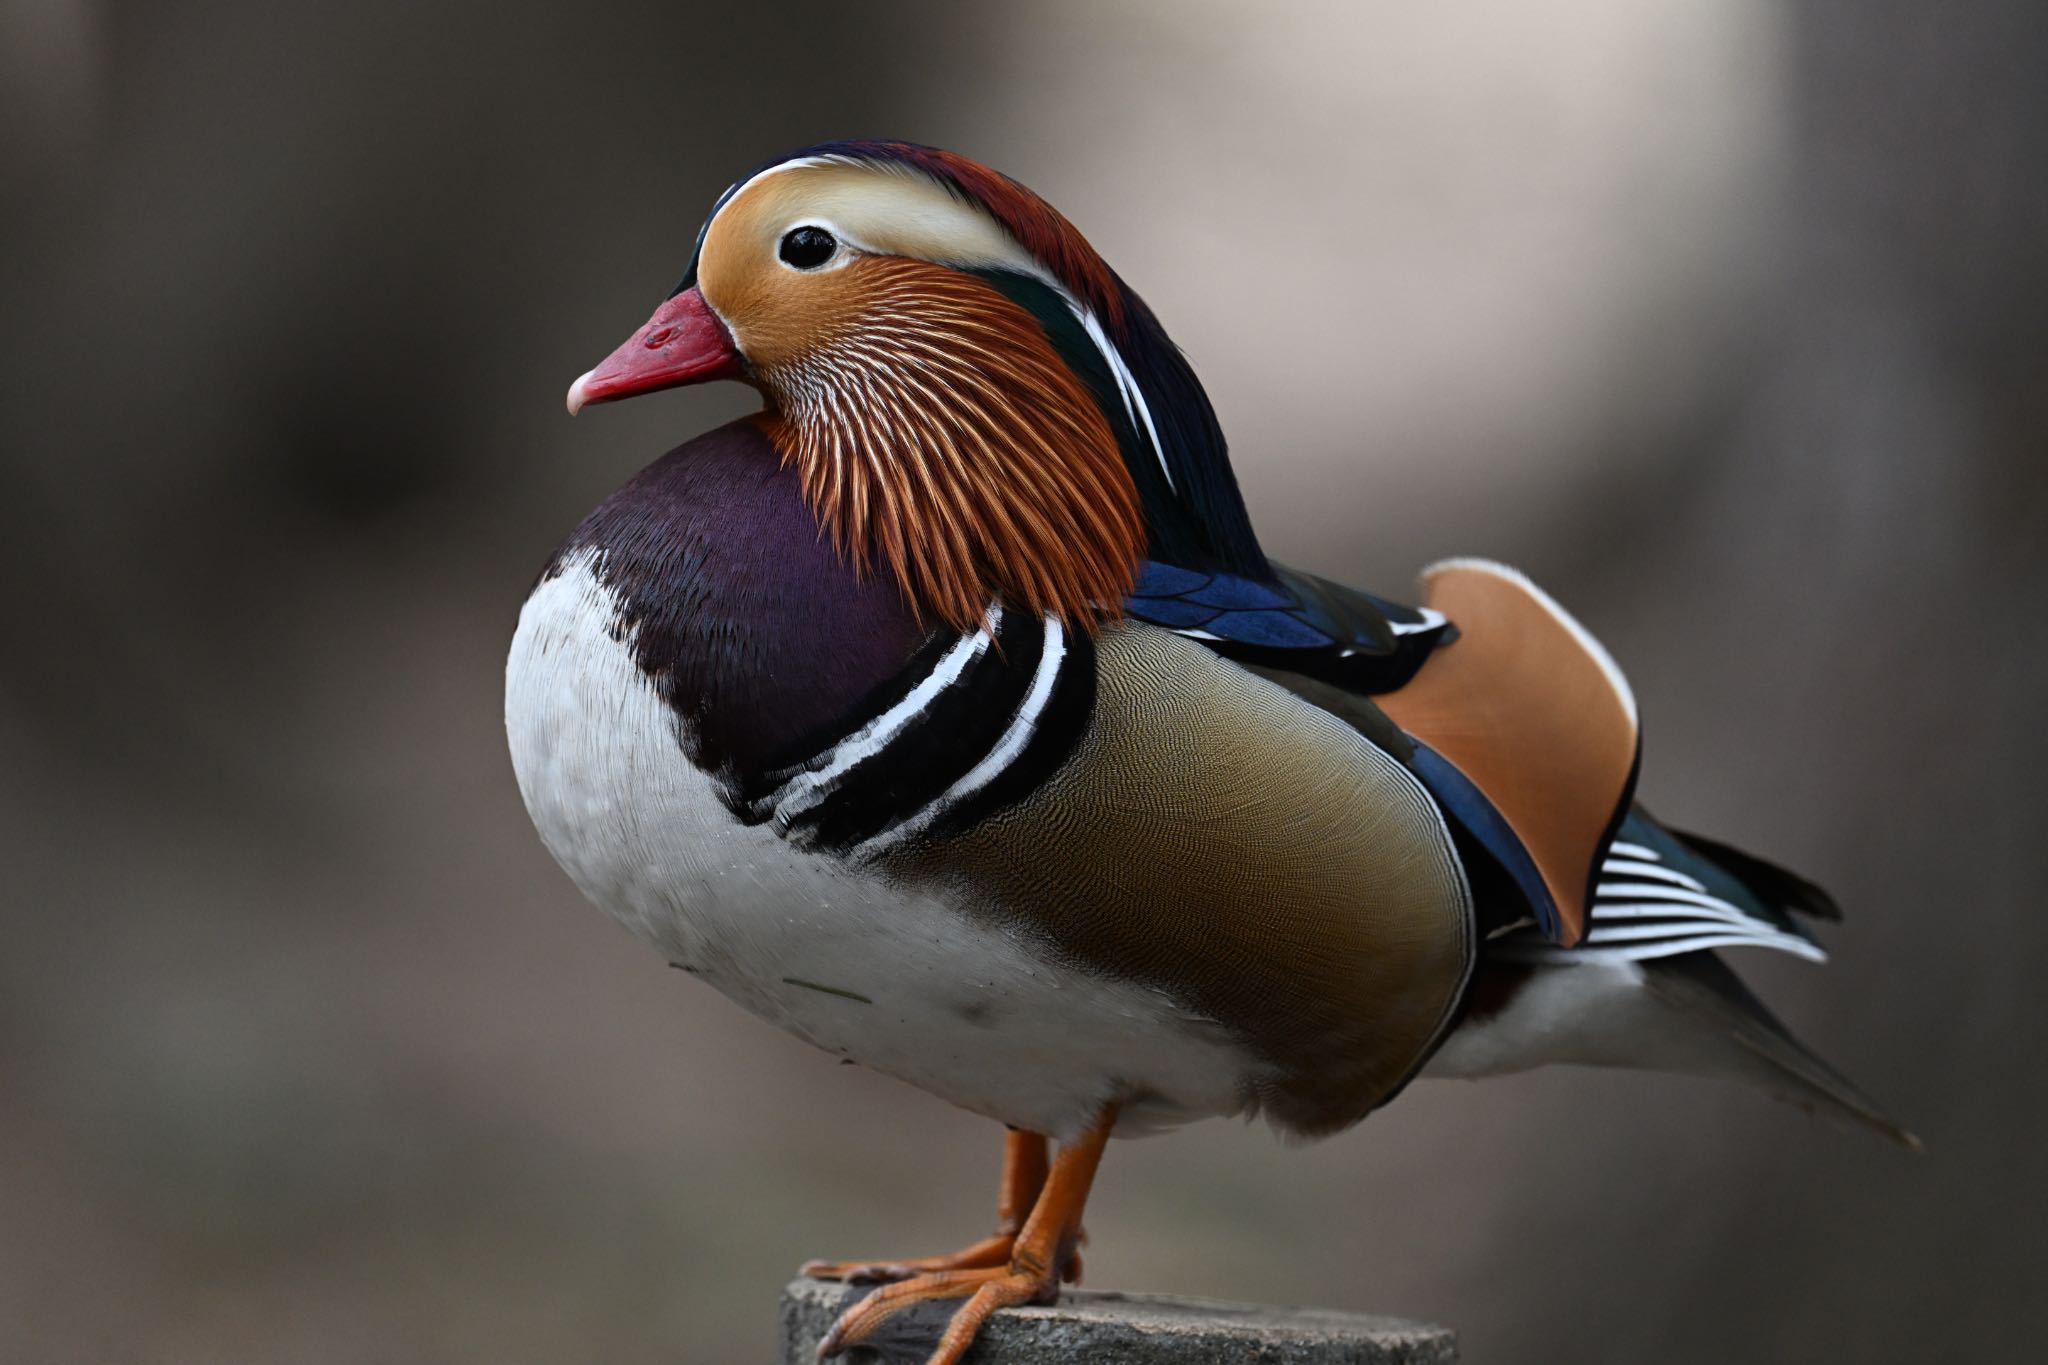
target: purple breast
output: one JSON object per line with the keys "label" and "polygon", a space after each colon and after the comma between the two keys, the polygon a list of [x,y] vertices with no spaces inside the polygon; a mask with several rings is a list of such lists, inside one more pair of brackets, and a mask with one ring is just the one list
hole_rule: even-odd
{"label": "purple breast", "polygon": [[807,758],[843,735],[842,721],[892,685],[931,632],[918,623],[888,574],[858,573],[831,546],[805,503],[797,481],[754,422],[744,419],[699,436],[649,466],[596,509],[558,550],[543,577],[551,577],[577,551],[598,550],[597,573],[619,598],[622,633],[632,638],[637,662],[685,724],[681,732],[691,758],[701,767],[744,780]]}

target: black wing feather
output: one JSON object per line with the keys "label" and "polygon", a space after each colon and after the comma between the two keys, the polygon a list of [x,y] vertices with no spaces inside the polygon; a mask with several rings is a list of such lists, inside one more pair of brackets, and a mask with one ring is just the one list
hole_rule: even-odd
{"label": "black wing feather", "polygon": [[1271,581],[1147,561],[1125,606],[1130,615],[1196,638],[1226,657],[1251,665],[1297,673],[1359,694],[1391,693],[1407,683],[1435,648],[1457,637],[1454,627],[1440,614],[1400,604],[1277,564]]}

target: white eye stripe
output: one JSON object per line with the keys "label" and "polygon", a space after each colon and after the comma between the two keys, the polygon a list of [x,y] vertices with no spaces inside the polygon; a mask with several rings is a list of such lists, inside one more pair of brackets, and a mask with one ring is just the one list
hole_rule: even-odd
{"label": "white eye stripe", "polygon": [[[969,200],[922,169],[837,152],[793,159],[765,169],[734,188],[712,217],[764,180],[790,172],[852,167],[874,175],[860,184],[828,184],[809,196],[809,211],[783,226],[782,234],[805,224],[825,228],[853,252],[844,251],[812,272],[839,268],[855,254],[906,256],[963,269],[1000,269],[1027,275],[1050,287],[1068,306],[1104,362],[1138,441],[1150,448],[1169,492],[1179,491],[1147,394],[1093,309],[1082,302],[1044,263],[1031,254],[987,208]],[[872,227],[874,236],[846,229],[847,214]],[[817,212],[829,204],[839,212]]]}

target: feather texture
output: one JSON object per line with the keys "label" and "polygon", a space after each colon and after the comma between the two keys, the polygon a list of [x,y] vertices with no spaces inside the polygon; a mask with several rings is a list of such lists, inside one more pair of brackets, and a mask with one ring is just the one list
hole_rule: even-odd
{"label": "feather texture", "polygon": [[[759,184],[791,169],[866,167],[935,184],[988,217],[1016,246],[1030,269],[1058,290],[1060,318],[1043,308],[1033,308],[1049,331],[1075,325],[1092,355],[1064,357],[1080,372],[1099,367],[1108,396],[1102,398],[1105,412],[1129,421],[1134,458],[1153,539],[1181,562],[1255,578],[1270,576],[1228,458],[1226,440],[1202,384],[1150,308],[1102,258],[1073,224],[1033,191],[1006,175],[952,152],[903,141],[862,139],[816,144],[773,159],[733,184],[715,203],[676,292],[701,283],[713,227],[728,208]],[[997,262],[977,253],[961,260],[943,252],[923,256],[966,270],[996,268],[1015,273],[1018,262]]]}
{"label": "feather texture", "polygon": [[[857,141],[812,147],[770,163],[719,198],[684,277],[722,328],[721,375],[739,369],[768,396],[767,411],[675,451],[605,505],[565,548],[529,605],[507,685],[521,788],[556,853],[594,896],[672,951],[702,952],[733,997],[812,1038],[1008,1122],[1064,1133],[1111,1101],[1168,1120],[1261,1106],[1285,1129],[1312,1135],[1347,1125],[1395,1094],[1432,1050],[1458,1075],[1568,1060],[1705,1070],[1887,1123],[1860,1094],[1798,1046],[1706,949],[1738,943],[1821,957],[1794,914],[1833,915],[1817,886],[1724,845],[1667,831],[1631,804],[1640,739],[1634,698],[1604,649],[1534,585],[1500,566],[1464,560],[1430,571],[1428,608],[1413,609],[1269,563],[1252,532],[1213,407],[1152,312],[1060,213],[1016,181],[954,154],[906,143]],[[964,1064],[955,1020],[1004,1045],[997,1062]],[[853,1024],[848,1003],[884,1009]]]}
{"label": "feather texture", "polygon": [[1556,603],[1515,571],[1480,560],[1457,560],[1435,566],[1424,575],[1429,605],[1460,624],[1460,642],[1436,654],[1409,685],[1379,701],[1396,723],[1454,764],[1504,817],[1539,868],[1556,910],[1556,936],[1567,945],[1580,939],[1604,851],[1628,809],[1636,775],[1639,741],[1634,697],[1603,649]]}
{"label": "feather texture", "polygon": [[1457,638],[1457,632],[1440,612],[1403,606],[1284,566],[1274,566],[1271,579],[1253,579],[1227,573],[1200,573],[1178,565],[1147,561],[1125,605],[1131,615],[1181,632],[1240,662],[1303,674],[1361,694],[1391,693],[1409,682],[1434,649]]}
{"label": "feather texture", "polygon": [[762,428],[799,474],[810,505],[837,547],[858,565],[873,557],[901,584],[906,598],[958,630],[974,629],[992,600],[1092,632],[1100,605],[1118,603],[1132,583],[1144,535],[1136,494],[1113,435],[1097,403],[1048,345],[1038,323],[1003,294],[971,275],[904,258],[876,257],[846,268],[848,316],[828,326],[792,362],[762,367],[762,380],[777,399]]}

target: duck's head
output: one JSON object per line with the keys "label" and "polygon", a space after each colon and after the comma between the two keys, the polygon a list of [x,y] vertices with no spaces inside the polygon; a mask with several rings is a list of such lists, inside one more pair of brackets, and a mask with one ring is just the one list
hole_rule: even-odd
{"label": "duck's head", "polygon": [[766,396],[762,428],[798,475],[815,515],[855,565],[884,565],[913,604],[964,630],[979,622],[990,602],[1061,617],[1084,630],[1116,610],[1147,553],[1193,567],[1265,575],[1206,395],[1151,313],[1064,217],[1023,186],[964,157],[907,143],[846,142],[808,149],[773,162],[726,190],[703,227],[682,282],[640,331],[569,388],[568,409],[716,378],[742,378]]}

